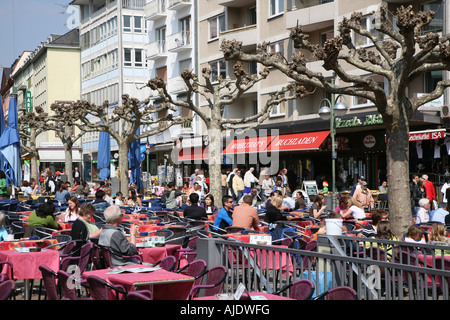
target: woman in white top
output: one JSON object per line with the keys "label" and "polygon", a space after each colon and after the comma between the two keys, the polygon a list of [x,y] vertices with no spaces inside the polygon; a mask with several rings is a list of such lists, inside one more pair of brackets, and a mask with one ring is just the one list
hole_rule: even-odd
{"label": "woman in white top", "polygon": [[351,215],[354,219],[361,220],[365,219],[366,216],[364,210],[361,205],[355,198],[351,197],[349,197],[347,201],[348,206],[348,210],[344,213],[341,214],[342,218],[346,218]]}
{"label": "woman in white top", "polygon": [[423,198],[419,200],[418,205],[419,203],[419,208],[416,215],[415,222],[417,224],[425,223],[429,221],[430,217],[429,216],[430,203],[429,199],[425,198]]}
{"label": "woman in white top", "polygon": [[[262,182],[262,184],[261,188],[263,192],[264,198],[268,198],[273,190],[273,188],[275,184],[273,180],[274,179],[271,179],[269,174],[265,174],[265,178]],[[264,202],[264,199],[263,200]]]}
{"label": "woman in white top", "polygon": [[71,196],[68,201],[68,207],[65,212],[63,218],[65,223],[66,222],[71,221],[75,221],[79,216],[80,204],[77,197],[75,196]]}

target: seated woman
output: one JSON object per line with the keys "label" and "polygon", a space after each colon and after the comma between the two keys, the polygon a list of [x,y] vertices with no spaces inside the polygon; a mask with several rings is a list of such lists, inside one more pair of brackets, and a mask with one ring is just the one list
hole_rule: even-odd
{"label": "seated woman", "polygon": [[100,236],[101,229],[98,228],[92,221],[93,214],[96,212],[96,208],[92,204],[88,203],[84,203],[80,208],[78,217],[75,221],[72,226],[71,232],[72,240],[81,240],[85,242],[91,238],[96,238]]}
{"label": "seated woman", "polygon": [[341,214],[341,217],[344,219],[351,217],[358,220],[362,220],[366,218],[365,212],[361,205],[355,198],[351,197],[350,196],[347,200],[348,210]]}
{"label": "seated woman", "polygon": [[348,198],[346,197],[340,197],[338,206],[334,209],[334,213],[335,212],[342,214],[348,211],[349,206],[348,205]]}
{"label": "seated woman", "polygon": [[55,205],[50,201],[40,204],[37,210],[31,213],[28,219],[28,226],[40,226],[57,230],[59,226],[54,216],[55,212]]}
{"label": "seated woman", "polygon": [[450,245],[450,239],[448,236],[445,225],[439,222],[436,222],[432,225],[430,237],[428,244],[445,244]]}
{"label": "seated woman", "polygon": [[408,229],[406,234],[405,235],[404,240],[405,242],[426,244],[426,241],[424,237],[425,233],[424,230],[417,225],[413,224]]}
{"label": "seated woman", "polygon": [[63,221],[66,222],[73,221],[77,219],[79,215],[80,205],[78,198],[74,196],[71,196],[68,201],[68,207],[63,215]]}
{"label": "seated woman", "polygon": [[434,254],[437,256],[442,256],[442,254],[447,257],[450,256],[450,239],[446,230],[446,228],[444,224],[439,222],[437,222],[432,225],[430,237],[428,241],[428,244],[433,245],[437,245],[444,246],[445,250],[434,250]]}
{"label": "seated woman", "polygon": [[[374,238],[377,239],[382,240],[399,241],[399,240],[393,233],[391,229],[391,225],[389,221],[380,221],[378,224],[377,228],[377,232]],[[367,241],[369,242],[366,242],[366,248],[369,248],[371,246],[378,246],[383,249],[390,258],[395,257],[397,257],[398,253],[396,252],[397,248],[394,252],[394,246],[390,244],[371,242]]]}
{"label": "seated woman", "polygon": [[142,206],[142,203],[140,199],[137,195],[137,193],[135,189],[131,189],[130,188],[128,197],[126,198],[125,199],[123,203],[124,206]]}
{"label": "seated woman", "polygon": [[325,199],[324,195],[320,194],[318,194],[315,198],[309,212],[309,216],[313,217],[313,218],[317,219],[322,215],[324,211],[327,207],[328,206],[324,205]]}
{"label": "seated woman", "polygon": [[59,201],[62,204],[66,204],[71,194],[69,190],[68,185],[68,184],[64,182],[62,183],[61,184],[60,189],[56,192],[55,197],[54,199]]}
{"label": "seated woman", "polygon": [[205,198],[204,203],[201,203],[200,206],[204,208],[207,214],[208,215],[212,215],[215,217],[216,217],[219,211],[218,207],[214,204],[214,198],[212,194],[207,194]]}
{"label": "seated woman", "polygon": [[281,196],[275,196],[270,202],[267,207],[266,209],[266,213],[264,219],[264,221],[270,224],[277,222],[275,221],[286,220],[291,220],[293,216],[287,215],[283,215],[281,212],[280,208],[283,200]]}

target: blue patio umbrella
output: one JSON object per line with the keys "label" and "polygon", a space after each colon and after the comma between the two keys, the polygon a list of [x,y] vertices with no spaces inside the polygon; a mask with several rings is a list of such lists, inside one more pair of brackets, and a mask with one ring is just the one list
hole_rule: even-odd
{"label": "blue patio umbrella", "polygon": [[[3,133],[6,127],[5,120],[4,116],[3,107],[2,97],[0,95],[0,108],[1,106],[0,113],[0,138]],[[1,152],[0,153],[0,170],[3,170],[4,166],[6,162],[4,161],[6,161]]]}
{"label": "blue patio umbrella", "polygon": [[109,133],[101,131],[99,135],[98,157],[97,162],[97,169],[100,169],[99,178],[102,180],[108,179],[110,176],[110,154],[111,150],[110,137]]}
{"label": "blue patio umbrella", "polygon": [[15,186],[21,185],[22,177],[22,170],[20,152],[20,141],[18,127],[17,101],[17,97],[13,96],[9,100],[8,119],[8,126],[4,130],[0,138],[0,152],[3,156],[5,160],[3,167],[3,169],[9,182]]}
{"label": "blue patio umbrella", "polygon": [[[140,165],[140,140],[136,140],[131,143],[130,148],[128,154],[129,169],[131,170],[130,180],[130,184],[136,184],[138,192],[142,189],[143,184],[142,183]],[[136,136],[140,134],[140,128],[138,128],[136,132]]]}

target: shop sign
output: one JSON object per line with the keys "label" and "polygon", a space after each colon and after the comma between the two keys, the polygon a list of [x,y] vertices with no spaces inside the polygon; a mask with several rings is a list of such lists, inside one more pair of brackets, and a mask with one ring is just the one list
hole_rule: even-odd
{"label": "shop sign", "polygon": [[414,141],[431,140],[445,138],[446,131],[444,130],[440,131],[433,131],[417,133],[410,133],[409,138],[409,142]]}
{"label": "shop sign", "polygon": [[309,196],[317,195],[318,193],[318,187],[316,181],[303,181],[303,188],[304,190],[307,194]]}
{"label": "shop sign", "polygon": [[351,119],[347,120],[344,120],[340,118],[336,118],[336,128],[344,128],[357,127],[366,126],[377,125],[381,125],[383,124],[383,120],[381,115],[379,114],[374,114],[372,115],[366,115],[366,117],[362,120],[357,117],[356,116]]}
{"label": "shop sign", "polygon": [[376,139],[374,135],[370,134],[369,134],[365,136],[363,140],[363,145],[367,148],[373,148],[376,144]]}
{"label": "shop sign", "polygon": [[27,90],[26,93],[26,113],[29,113],[32,109],[32,97],[31,92]]}

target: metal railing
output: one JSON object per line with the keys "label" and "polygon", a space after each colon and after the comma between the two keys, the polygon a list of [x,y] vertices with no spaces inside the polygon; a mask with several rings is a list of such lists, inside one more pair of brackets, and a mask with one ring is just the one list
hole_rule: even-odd
{"label": "metal railing", "polygon": [[[439,255],[422,255],[426,261],[432,262],[427,266],[419,263],[414,263],[414,258],[418,256],[417,245],[400,242],[370,240],[343,236],[325,236],[319,235],[318,252],[294,249],[276,245],[268,246],[245,243],[240,241],[232,241],[215,238],[199,239],[197,243],[197,257],[207,261],[209,267],[220,264],[225,266],[228,270],[228,275],[224,287],[224,292],[234,293],[239,284],[243,283],[249,292],[266,292],[273,293],[287,284],[303,278],[312,280],[316,288],[315,296],[319,295],[333,287],[340,286],[349,286],[356,290],[358,299],[363,300],[449,300],[449,291],[450,271],[444,269],[444,265],[438,266],[439,258],[443,258],[443,253]],[[398,259],[378,259],[382,250],[375,256],[366,249],[372,247],[381,249],[384,244],[393,246],[398,250],[405,247],[409,250],[407,255],[400,255]],[[428,249],[439,250],[443,247],[427,245]],[[289,292],[285,291],[283,295],[289,296]],[[366,242],[371,244],[365,248]]]}

